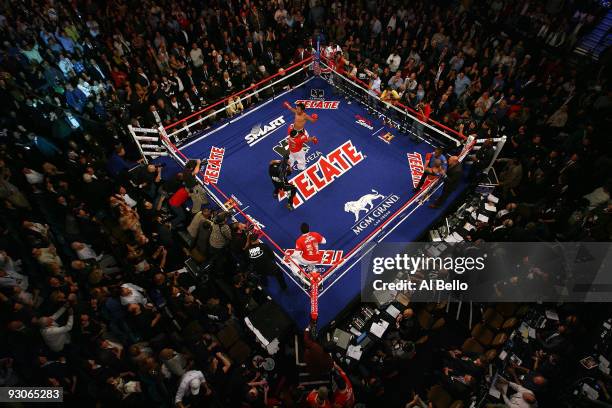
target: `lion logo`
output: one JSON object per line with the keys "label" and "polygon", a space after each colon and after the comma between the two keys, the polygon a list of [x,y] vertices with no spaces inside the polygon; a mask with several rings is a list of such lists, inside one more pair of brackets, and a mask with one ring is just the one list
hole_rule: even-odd
{"label": "lion logo", "polygon": [[359,214],[363,211],[367,212],[371,210],[374,206],[374,200],[379,199],[385,198],[375,190],[371,190],[372,193],[364,195],[357,200],[345,203],[344,210],[345,212],[349,212],[354,214],[356,223],[359,219]]}

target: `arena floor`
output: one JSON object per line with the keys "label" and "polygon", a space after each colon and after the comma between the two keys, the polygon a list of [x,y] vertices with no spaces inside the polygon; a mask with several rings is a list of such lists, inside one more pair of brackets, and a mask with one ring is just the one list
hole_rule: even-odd
{"label": "arena floor", "polygon": [[[371,242],[415,241],[444,210],[428,208],[413,191],[414,181],[408,159],[410,154],[414,166],[415,159],[426,157],[434,148],[426,142],[418,143],[396,129],[389,128],[377,118],[371,116],[361,104],[346,99],[320,78],[312,78],[302,85],[210,129],[178,149],[188,158],[208,158],[212,152],[220,163],[217,176],[214,170],[209,172],[219,190],[210,188],[219,203],[227,202],[223,195],[233,199],[244,213],[274,241],[278,262],[292,282],[286,291],[281,291],[275,280],[270,280],[269,293],[302,328],[309,323],[310,303],[308,289],[283,261],[282,250],[293,249],[302,222],[310,223],[311,229],[326,237],[324,264],[320,268],[328,271],[319,294],[319,327],[326,325],[360,292],[361,273],[358,262],[365,253],[365,245]],[[284,101],[310,100],[311,94],[324,99],[326,103],[308,102],[307,114],[318,113],[318,122],[306,124],[309,135],[318,137],[319,143],[310,145],[307,154],[307,169],[301,173],[295,171],[291,176],[298,187],[298,198],[291,213],[285,206],[286,198],[279,202],[272,197],[273,188],[268,175],[269,160],[279,159],[287,136],[287,126],[293,122],[293,114],[282,106]],[[444,205],[449,206],[465,187],[464,182]],[[436,185],[433,198],[440,193],[441,185]]]}

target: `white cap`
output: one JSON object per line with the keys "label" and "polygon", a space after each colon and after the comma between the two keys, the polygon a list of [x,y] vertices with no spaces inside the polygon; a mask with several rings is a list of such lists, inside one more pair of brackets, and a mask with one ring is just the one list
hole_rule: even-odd
{"label": "white cap", "polygon": [[199,378],[195,378],[190,381],[190,390],[192,395],[198,395],[199,391],[200,391],[201,381]]}

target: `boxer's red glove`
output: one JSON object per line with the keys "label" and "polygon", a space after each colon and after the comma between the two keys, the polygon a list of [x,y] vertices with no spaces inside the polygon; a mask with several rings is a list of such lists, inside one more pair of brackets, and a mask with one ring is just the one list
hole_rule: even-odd
{"label": "boxer's red glove", "polygon": [[318,144],[318,138],[316,137],[312,137],[312,140],[313,144]]}
{"label": "boxer's red glove", "polygon": [[318,118],[318,114],[315,113],[310,116],[315,120],[319,119]]}
{"label": "boxer's red glove", "polygon": [[283,106],[288,109],[291,109],[292,107],[286,100],[284,103],[283,101]]}

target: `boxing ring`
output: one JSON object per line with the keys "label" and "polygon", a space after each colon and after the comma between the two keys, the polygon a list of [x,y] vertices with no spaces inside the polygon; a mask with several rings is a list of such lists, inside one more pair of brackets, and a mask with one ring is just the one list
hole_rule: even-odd
{"label": "boxing ring", "polygon": [[[432,120],[425,123],[418,119],[419,115],[408,107],[384,103],[362,83],[335,72],[325,60],[314,62],[312,57],[285,69],[232,96],[253,103],[248,109],[203,130],[204,123],[225,112],[227,97],[170,125],[153,129],[129,127],[144,159],[167,162],[166,172],[179,171],[191,159],[208,159],[198,178],[216,205],[231,212],[235,220],[252,225],[273,250],[278,265],[288,278],[289,288],[282,292],[274,279],[269,281],[268,292],[302,328],[316,320],[321,326],[329,323],[360,291],[360,261],[375,244],[384,241],[414,241],[421,236],[464,187],[464,182],[438,210],[422,204],[439,193],[443,184],[438,178],[428,179],[419,191],[413,190],[434,147],[443,147],[448,155],[455,154],[462,160],[479,142],[472,136],[468,138]],[[288,197],[281,194],[277,200],[272,197],[273,187],[267,173],[270,160],[280,159],[286,148],[287,127],[293,122],[293,114],[282,106],[284,101],[305,103],[308,114],[318,113],[318,121],[305,124],[308,132],[319,139],[319,143],[308,145],[306,170],[292,173],[289,181],[299,189],[292,212],[284,206]],[[327,243],[321,246],[322,261],[313,272],[308,272],[290,257],[303,222],[307,222],[312,230],[326,236]]]}

